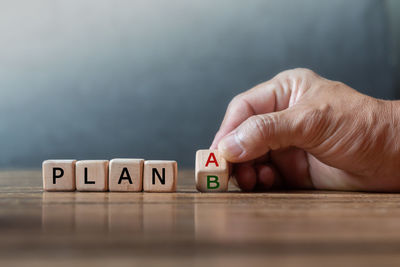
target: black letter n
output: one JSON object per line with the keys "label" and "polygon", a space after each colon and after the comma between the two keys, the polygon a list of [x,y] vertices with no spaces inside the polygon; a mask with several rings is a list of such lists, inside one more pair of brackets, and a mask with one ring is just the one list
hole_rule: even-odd
{"label": "black letter n", "polygon": [[165,185],[165,168],[162,168],[162,178],[160,175],[157,169],[158,168],[152,168],[152,183],[154,186],[155,182],[155,175],[157,175],[159,180],[160,180],[161,184]]}

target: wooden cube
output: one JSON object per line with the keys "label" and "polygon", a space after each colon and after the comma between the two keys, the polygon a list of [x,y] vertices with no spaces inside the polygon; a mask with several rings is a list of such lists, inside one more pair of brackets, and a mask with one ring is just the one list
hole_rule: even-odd
{"label": "wooden cube", "polygon": [[78,191],[108,191],[108,160],[83,160],[76,162],[76,187]]}
{"label": "wooden cube", "polygon": [[205,192],[223,192],[228,190],[229,174],[229,166],[227,161],[221,156],[219,154],[217,150],[198,150],[196,154],[196,162],[195,171],[196,187],[198,191]]}
{"label": "wooden cube", "polygon": [[144,162],[143,187],[144,192],[175,192],[177,184],[177,174],[178,170],[176,161],[149,160]]}
{"label": "wooden cube", "polygon": [[43,183],[43,189],[47,191],[73,191],[76,189],[75,182],[75,166],[76,160],[47,160],[42,163]]}
{"label": "wooden cube", "polygon": [[109,191],[126,191],[135,192],[142,191],[143,169],[144,159],[111,159],[109,166]]}

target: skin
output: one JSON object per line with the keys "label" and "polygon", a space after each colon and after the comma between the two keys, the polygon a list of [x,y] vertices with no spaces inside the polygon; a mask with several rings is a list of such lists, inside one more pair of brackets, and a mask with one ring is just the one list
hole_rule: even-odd
{"label": "skin", "polygon": [[294,69],[280,73],[272,79],[236,96],[229,105],[220,128],[210,148],[217,149],[229,162],[233,163],[233,175],[242,191],[252,191],[278,189],[314,189],[391,192],[400,192],[400,102],[379,100],[362,94],[342,83],[325,79],[306,69]]}

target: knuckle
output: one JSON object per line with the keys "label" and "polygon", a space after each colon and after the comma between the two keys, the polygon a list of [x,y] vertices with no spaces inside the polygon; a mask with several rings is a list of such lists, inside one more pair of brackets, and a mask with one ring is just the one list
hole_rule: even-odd
{"label": "knuckle", "polygon": [[328,125],[329,118],[332,112],[332,107],[328,104],[321,104],[316,107],[309,107],[298,113],[297,119],[294,126],[297,132],[301,133],[304,141],[309,144],[314,144],[316,140],[322,136],[326,130]]}
{"label": "knuckle", "polygon": [[243,93],[239,94],[234,97],[233,97],[228,106],[229,109],[235,108],[236,106],[240,106],[239,105],[243,100]]}
{"label": "knuckle", "polygon": [[314,83],[317,79],[318,81],[320,76],[313,71],[309,69],[303,68],[295,68],[297,69],[293,69],[282,72],[275,76],[273,80],[278,81],[282,86],[282,87],[287,89],[290,88],[295,91],[297,90],[301,90],[301,88],[310,88],[313,83]]}
{"label": "knuckle", "polygon": [[301,77],[305,77],[305,78],[309,77],[313,77],[318,76],[315,72],[309,69],[305,68],[293,68],[295,69],[291,69],[280,72],[276,77],[295,77],[293,76]]}
{"label": "knuckle", "polygon": [[235,114],[239,116],[241,116],[244,114],[255,114],[255,112],[251,104],[247,99],[246,93],[241,93],[233,98],[228,106],[228,110],[231,115]]}
{"label": "knuckle", "polygon": [[255,115],[249,118],[248,122],[249,126],[250,129],[256,133],[256,138],[263,140],[267,140],[273,130],[275,124],[273,118],[267,114],[263,115]]}
{"label": "knuckle", "polygon": [[311,69],[303,68],[297,68],[293,70],[296,72],[300,75],[306,77],[313,77],[318,75],[313,71]]}

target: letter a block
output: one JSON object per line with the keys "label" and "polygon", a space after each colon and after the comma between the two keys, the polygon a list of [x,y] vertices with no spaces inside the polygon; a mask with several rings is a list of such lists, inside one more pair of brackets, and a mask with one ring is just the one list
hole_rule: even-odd
{"label": "letter a block", "polygon": [[177,176],[177,162],[175,161],[148,160],[144,162],[143,187],[144,192],[176,192]]}
{"label": "letter a block", "polygon": [[205,192],[223,192],[228,190],[229,173],[229,169],[228,162],[224,158],[220,156],[217,150],[198,150],[196,154],[196,164],[195,171],[196,187],[198,191]]}
{"label": "letter a block", "polygon": [[144,159],[111,159],[109,166],[109,191],[124,191],[135,192],[142,191],[142,185],[143,167]]}
{"label": "letter a block", "polygon": [[108,160],[83,160],[76,162],[76,186],[78,191],[108,191]]}
{"label": "letter a block", "polygon": [[49,191],[75,191],[75,166],[76,160],[47,160],[42,163],[43,179],[43,186],[44,190]]}

